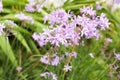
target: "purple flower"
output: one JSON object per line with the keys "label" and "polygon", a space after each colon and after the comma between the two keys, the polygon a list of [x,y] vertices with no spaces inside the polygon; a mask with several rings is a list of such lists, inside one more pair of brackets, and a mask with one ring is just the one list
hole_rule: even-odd
{"label": "purple flower", "polygon": [[47,42],[47,37],[43,34],[39,34],[35,33],[32,35],[33,39],[37,41],[41,47],[47,44],[48,40]]}
{"label": "purple flower", "polygon": [[99,36],[99,31],[97,29],[98,21],[97,23],[94,19],[92,20],[84,15],[81,17],[79,15],[78,20],[79,18],[79,23],[82,27],[83,28],[81,32],[81,36],[85,36],[85,38],[89,39],[93,37],[96,37],[96,40]]}
{"label": "purple flower", "polygon": [[35,10],[34,6],[30,4],[26,4],[25,9],[27,12],[35,12]]}
{"label": "purple flower", "polygon": [[71,71],[72,66],[69,66],[68,64],[64,66],[63,70],[67,71],[65,72]]}
{"label": "purple flower", "polygon": [[40,58],[40,62],[47,64],[50,64],[50,59],[49,55],[45,55]]}
{"label": "purple flower", "polygon": [[33,24],[34,23],[34,19],[32,17],[28,16],[27,16],[21,12],[20,14],[16,14],[15,16],[22,21],[28,21],[32,23]]}
{"label": "purple flower", "polygon": [[13,27],[17,27],[17,23],[16,25],[12,20],[5,20],[5,21],[7,24],[8,25],[13,28]]}
{"label": "purple flower", "polygon": [[[39,39],[35,40],[39,43],[40,47],[42,44],[42,46],[47,44],[48,42],[55,46],[60,47],[60,45],[63,45],[67,47],[70,45],[75,44],[75,45],[79,45],[79,40],[80,42],[81,37],[83,37],[87,39],[94,38],[98,39],[100,36],[100,30],[106,30],[104,29],[109,28],[109,23],[110,25],[109,21],[103,13],[99,16],[96,15],[96,11],[91,8],[93,7],[85,7],[81,9],[81,13],[83,14],[77,16],[73,14],[70,13],[72,12],[67,13],[62,9],[56,10],[52,12],[44,17],[44,22],[45,22],[49,21],[48,22],[50,25],[50,27],[44,30],[44,32],[37,35],[38,38],[39,36]],[[34,36],[33,38],[35,38]]]}
{"label": "purple flower", "polygon": [[57,80],[57,78],[56,74],[55,74],[51,72],[45,72],[41,74],[40,75],[40,76],[46,78],[46,79],[49,78],[47,79],[52,78],[52,80]]}
{"label": "purple flower", "polygon": [[109,26],[110,24],[108,19],[107,19],[105,14],[103,12],[98,18],[97,22],[98,21],[99,22],[99,26],[98,26],[101,30],[105,30],[105,28],[109,28]]}
{"label": "purple flower", "polygon": [[60,61],[60,57],[56,54],[53,55],[53,60],[51,61],[51,65],[56,66],[58,65]]}
{"label": "purple flower", "polygon": [[115,58],[118,60],[120,60],[120,54],[115,54]]}
{"label": "purple flower", "polygon": [[58,10],[56,10],[45,16],[44,20],[46,23],[46,20],[49,20],[49,24],[54,25],[56,23],[57,24],[64,23],[68,22],[68,20],[70,16],[69,14],[64,11],[66,10],[60,9]]}
{"label": "purple flower", "polygon": [[42,62],[42,63],[54,66],[57,66],[59,64],[60,60],[60,57],[56,54],[58,53],[51,55],[49,54],[45,55],[40,58],[40,62]]}
{"label": "purple flower", "polygon": [[96,11],[95,10],[94,11],[92,7],[88,6],[89,7],[84,7],[80,9],[80,12],[83,14],[89,14],[91,16],[95,16],[96,15]]}
{"label": "purple flower", "polygon": [[108,38],[106,38],[106,42],[111,43],[112,41],[112,39]]}
{"label": "purple flower", "polygon": [[37,4],[36,7],[37,12],[41,12],[41,11],[43,7],[43,5],[39,4]]}
{"label": "purple flower", "polygon": [[4,27],[5,28],[4,24],[0,24],[0,37],[2,35],[3,31]]}
{"label": "purple flower", "polygon": [[96,9],[99,10],[103,9],[102,8],[102,7],[98,2],[96,5]]}

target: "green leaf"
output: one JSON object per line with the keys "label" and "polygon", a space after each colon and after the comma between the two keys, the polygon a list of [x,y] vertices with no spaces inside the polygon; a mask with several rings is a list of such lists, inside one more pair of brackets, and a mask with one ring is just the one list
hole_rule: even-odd
{"label": "green leaf", "polygon": [[16,61],[15,56],[11,47],[8,39],[3,36],[0,36],[0,46],[3,51],[8,57],[14,66],[15,66],[19,65],[17,63],[17,59]]}
{"label": "green leaf", "polygon": [[35,44],[32,40],[33,39],[29,39],[28,42],[31,48],[31,50],[37,54],[41,54],[40,53]]}
{"label": "green leaf", "polygon": [[20,32],[14,30],[13,33],[16,33],[16,37],[26,49],[28,53],[32,51],[31,50],[28,45],[25,39]]}

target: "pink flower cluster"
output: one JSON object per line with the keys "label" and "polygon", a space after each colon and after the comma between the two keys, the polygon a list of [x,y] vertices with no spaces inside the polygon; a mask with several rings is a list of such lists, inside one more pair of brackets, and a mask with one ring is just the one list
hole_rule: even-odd
{"label": "pink flower cluster", "polygon": [[29,2],[30,3],[26,4],[25,9],[27,12],[36,12],[34,11],[40,12],[43,7],[43,4],[39,3],[41,2],[37,0],[29,0]]}
{"label": "pink flower cluster", "polygon": [[106,17],[104,13],[103,13],[99,16],[97,16],[96,11],[91,8],[93,7],[85,7],[80,9],[80,15],[77,15],[77,16],[73,14],[70,13],[72,12],[67,13],[66,11],[62,9],[56,10],[52,12],[44,17],[44,21],[49,23],[50,25],[51,26],[43,31],[45,32],[41,33],[37,34],[38,33],[34,33],[32,36],[34,39],[35,40],[38,42],[41,47],[47,44],[48,43],[52,43],[50,44],[60,47],[58,46],[63,45],[67,47],[68,46],[73,44],[78,45],[79,45],[79,39],[80,41],[81,37],[83,37],[87,39],[89,39],[95,37],[97,39],[99,38],[100,34],[100,30],[106,30],[104,29],[109,28],[109,24],[110,24],[108,19]]}
{"label": "pink flower cluster", "polygon": [[[100,14],[102,15],[97,16],[96,11],[91,7],[84,7],[80,9],[80,14],[76,15],[69,11],[70,12],[66,12],[66,11],[62,9],[56,10],[52,12],[49,14],[45,15],[44,20],[44,22],[49,24],[50,26],[48,28],[44,29],[43,33],[38,33],[34,32],[32,36],[34,40],[38,42],[39,46],[43,47],[45,45],[48,43],[49,43],[54,46],[59,47],[62,45],[66,47],[70,46],[77,45],[81,44],[84,45],[83,39],[82,41],[81,39],[82,43],[80,43],[80,39],[83,38],[89,39],[94,38],[98,39],[100,35],[100,30],[106,30],[104,29],[109,28],[109,21],[106,17],[104,13]],[[65,57],[72,58],[72,57],[76,58],[77,56],[76,52],[71,52],[73,53],[66,53],[60,57],[56,54],[51,54],[53,55],[47,54],[45,55],[40,58],[40,61],[45,64],[49,65],[56,66],[61,62],[59,61],[65,60]],[[71,71],[72,67],[68,62],[64,67],[63,70],[67,71],[65,72]],[[48,71],[47,73],[41,75],[44,76],[49,75]]]}

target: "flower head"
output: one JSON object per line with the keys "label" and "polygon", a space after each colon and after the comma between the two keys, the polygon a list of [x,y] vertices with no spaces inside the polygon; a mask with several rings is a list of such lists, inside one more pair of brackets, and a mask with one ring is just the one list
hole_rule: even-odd
{"label": "flower head", "polygon": [[111,43],[112,41],[112,39],[110,38],[106,38],[106,42],[108,43]]}
{"label": "flower head", "polygon": [[64,66],[63,70],[67,71],[65,72],[71,71],[72,67],[73,66],[69,66],[68,64]]}
{"label": "flower head", "polygon": [[71,16],[67,13],[66,12],[66,11],[62,9],[58,9],[60,10],[56,10],[45,16],[44,20],[46,23],[46,20],[49,20],[49,24],[54,25],[55,23],[58,24],[64,23],[68,22],[68,18]]}
{"label": "flower head", "polygon": [[58,53],[51,55],[47,54],[41,57],[40,60],[42,63],[54,66],[57,66],[59,64],[60,60],[60,57],[56,54]]}
{"label": "flower head", "polygon": [[120,60],[120,54],[115,54],[115,58],[118,60]]}
{"label": "flower head", "polygon": [[49,55],[44,55],[46,56],[42,56],[40,59],[41,62],[46,64],[50,64],[50,60]]}

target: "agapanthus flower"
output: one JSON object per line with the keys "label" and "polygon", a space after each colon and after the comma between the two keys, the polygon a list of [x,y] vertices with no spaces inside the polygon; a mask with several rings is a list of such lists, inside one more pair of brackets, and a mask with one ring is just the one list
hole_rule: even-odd
{"label": "agapanthus flower", "polygon": [[98,17],[97,21],[99,22],[98,26],[99,25],[98,27],[102,30],[105,30],[105,28],[109,28],[109,26],[110,24],[108,19],[107,19],[105,14],[103,13]]}
{"label": "agapanthus flower", "polygon": [[3,31],[3,30],[5,27],[5,25],[4,24],[0,24],[0,37],[2,35]]}
{"label": "agapanthus flower", "polygon": [[49,22],[49,24],[54,25],[56,22],[56,24],[67,23],[70,16],[67,12],[66,14],[66,11],[62,9],[58,9],[60,10],[56,10],[52,12],[44,17],[44,19],[45,23],[47,19]]}
{"label": "agapanthus flower", "polygon": [[[43,43],[44,45],[49,42],[53,45],[55,45],[59,47],[60,45],[61,44],[67,47],[67,46],[73,44],[71,43],[75,43],[77,46],[79,44],[79,40],[80,38],[79,34],[77,34],[74,30],[74,26],[73,28],[70,24],[66,25],[68,24],[64,25],[57,26],[56,28],[49,28],[46,30],[44,30],[46,31],[41,34],[38,34],[34,33],[33,36],[33,38],[36,38],[34,40],[38,41],[38,43]],[[42,45],[40,44],[40,46],[44,46]],[[38,39],[36,39],[37,36]]]}
{"label": "agapanthus flower", "polygon": [[13,28],[13,27],[17,27],[17,23],[16,25],[12,20],[5,20],[5,21],[7,24],[8,25]]}
{"label": "agapanthus flower", "polygon": [[41,11],[44,6],[45,5],[37,4],[36,7],[37,12],[41,12]]}
{"label": "agapanthus flower", "polygon": [[95,37],[96,37],[96,40],[99,36],[99,30],[97,28],[98,24],[99,23],[94,20],[95,19],[91,20],[90,18],[83,14],[81,17],[79,15],[78,18],[79,26],[80,24],[82,28],[81,32],[81,36],[85,36],[85,38],[89,39]]}
{"label": "agapanthus flower", "polygon": [[94,8],[89,6],[88,7],[84,7],[80,9],[81,14],[89,14],[91,16],[95,16],[96,15],[96,11],[92,9]]}
{"label": "agapanthus flower", "polygon": [[51,55],[47,54],[43,56],[40,58],[40,62],[41,62],[48,65],[57,66],[60,62],[60,57],[56,54],[58,53]]}
{"label": "agapanthus flower", "polygon": [[34,23],[34,19],[30,16],[26,16],[25,14],[21,12],[20,14],[16,14],[15,16],[22,21],[28,21],[33,24]]}
{"label": "agapanthus flower", "polygon": [[110,24],[109,21],[104,13],[103,13],[99,16],[97,16],[96,11],[91,7],[84,7],[80,9],[81,15],[76,16],[75,14],[70,14],[73,12],[68,12],[68,13],[64,10],[63,9],[59,9],[52,12],[44,17],[44,22],[49,22],[47,23],[51,26],[46,29],[45,29],[43,33],[38,34],[34,33],[33,36],[33,38],[37,38],[34,36],[36,35],[38,39],[33,39],[36,40],[38,42],[41,47],[47,44],[47,43],[51,43],[51,44],[56,46],[59,47],[61,46],[59,45],[63,45],[67,47],[74,44],[77,45],[79,45],[79,40],[80,42],[81,37],[83,37],[87,39],[89,39],[94,38],[99,39],[100,35],[100,30],[105,30],[107,27],[108,29]]}
{"label": "agapanthus flower", "polygon": [[25,9],[27,12],[35,12],[34,6],[30,4],[26,4]]}
{"label": "agapanthus flower", "polygon": [[100,4],[99,2],[97,3],[96,4],[96,10],[101,10],[103,8]]}
{"label": "agapanthus flower", "polygon": [[55,55],[54,53],[53,58],[51,62],[51,65],[56,66],[60,63],[60,58],[56,53]]}
{"label": "agapanthus flower", "polygon": [[50,64],[50,59],[49,55],[45,55],[40,58],[40,62],[47,64]]}
{"label": "agapanthus flower", "polygon": [[118,60],[120,60],[120,54],[115,54],[115,58]]}
{"label": "agapanthus flower", "polygon": [[36,40],[41,47],[47,44],[48,40],[47,42],[47,38],[46,35],[42,34],[40,34],[34,33],[32,36],[34,40]]}
{"label": "agapanthus flower", "polygon": [[0,0],[0,12],[4,11],[3,10],[3,7],[2,0]]}
{"label": "agapanthus flower", "polygon": [[112,41],[112,39],[110,38],[106,38],[106,42],[108,43],[111,43]]}
{"label": "agapanthus flower", "polygon": [[44,79],[48,79],[57,80],[57,78],[56,74],[55,74],[51,72],[45,72],[41,74],[40,75],[40,76],[46,78]]}
{"label": "agapanthus flower", "polygon": [[71,71],[72,67],[73,66],[69,66],[68,64],[64,66],[63,70],[67,71],[65,72]]}
{"label": "agapanthus flower", "polygon": [[80,26],[82,26],[82,28],[83,28],[81,32],[81,36],[85,36],[87,39],[91,38],[96,37],[96,39],[98,39],[100,35],[99,33],[99,29],[104,30],[105,30],[107,27],[108,29],[110,24],[108,19],[107,19],[105,14],[103,12],[100,16],[96,16],[96,11],[94,10],[90,7],[85,7],[87,8],[83,7],[85,8],[80,9],[80,11],[82,14],[81,15],[83,16],[78,16],[77,19]]}

